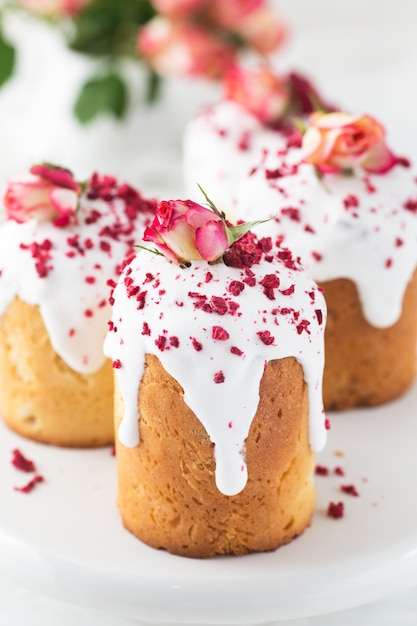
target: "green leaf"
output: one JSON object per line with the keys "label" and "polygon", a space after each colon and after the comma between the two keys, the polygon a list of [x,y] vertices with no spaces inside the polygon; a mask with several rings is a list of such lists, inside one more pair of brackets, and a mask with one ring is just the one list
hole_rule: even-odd
{"label": "green leaf", "polygon": [[228,227],[228,231],[230,232],[230,237],[233,243],[238,240],[255,226],[265,223],[271,220],[273,218],[269,218],[264,220],[256,220],[236,225],[237,226]]}
{"label": "green leaf", "polygon": [[94,77],[85,83],[79,95],[74,108],[74,112],[78,120],[82,123],[88,123],[97,116],[104,113],[109,113],[120,119],[125,115],[127,104],[127,88],[123,79],[117,74],[113,72],[103,76]]}
{"label": "green leaf", "polygon": [[95,0],[74,18],[74,30],[69,42],[70,47],[77,51],[97,56],[111,55],[134,55],[135,45],[138,27],[149,21],[155,13],[152,3],[147,0]]}
{"label": "green leaf", "polygon": [[226,219],[226,216],[224,212],[219,210],[213,202],[208,196],[204,189],[197,183],[197,185],[204,197],[206,201],[209,206],[215,213],[217,215],[222,219]]}
{"label": "green leaf", "polygon": [[0,88],[10,78],[13,73],[15,65],[15,61],[16,53],[15,49],[10,43],[6,41],[0,29]]}

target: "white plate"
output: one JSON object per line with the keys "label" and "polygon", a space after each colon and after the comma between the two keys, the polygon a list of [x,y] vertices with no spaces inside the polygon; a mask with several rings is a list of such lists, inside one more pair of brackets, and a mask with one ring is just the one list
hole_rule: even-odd
{"label": "white plate", "polygon": [[[332,469],[338,465],[345,469],[345,478],[330,473],[327,477],[317,476],[318,505],[312,527],[295,541],[273,553],[201,561],[177,557],[148,548],[121,527],[115,502],[115,460],[108,448],[94,451],[64,450],[28,442],[0,426],[0,573],[42,593],[83,605],[150,622],[197,624],[251,624],[317,615],[344,609],[373,601],[417,583],[417,385],[402,398],[382,408],[333,415],[327,450],[319,455],[318,462]],[[45,479],[28,495],[14,491],[13,486],[26,484],[28,476],[11,466],[11,453],[15,447],[34,460]],[[335,520],[325,515],[329,501],[345,502],[345,517]],[[341,484],[355,484],[360,497],[349,496],[340,491]]]}

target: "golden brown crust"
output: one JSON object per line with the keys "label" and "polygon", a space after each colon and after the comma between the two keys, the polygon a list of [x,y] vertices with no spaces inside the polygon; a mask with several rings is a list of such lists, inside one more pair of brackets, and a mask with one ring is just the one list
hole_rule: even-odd
{"label": "golden brown crust", "polygon": [[90,375],[82,375],[71,369],[53,350],[38,307],[30,305],[15,297],[1,319],[0,328],[0,413],[10,428],[25,437],[41,442],[70,447],[92,447],[112,443],[114,438],[113,411],[113,377],[111,364],[108,360],[99,371]]}
{"label": "golden brown crust", "polygon": [[[136,448],[130,449],[117,442],[118,484],[118,504],[125,527],[150,546],[188,557],[209,557],[216,554],[236,554],[272,550],[300,535],[310,523],[316,500],[313,479],[314,454],[310,451],[308,436],[308,406],[307,389],[300,364],[293,357],[270,362],[261,381],[259,406],[246,443],[246,455],[249,477],[246,487],[240,494],[230,497],[219,492],[215,484],[213,447],[201,423],[185,403],[180,385],[165,371],[157,357],[146,354],[146,367],[140,387],[139,401],[141,442]],[[120,421],[124,406],[120,394],[116,394],[116,426]]]}
{"label": "golden brown crust", "polygon": [[352,281],[345,279],[332,280],[322,284],[328,310],[328,316],[325,334],[325,366],[323,392],[325,410],[339,410],[353,407],[378,405],[390,401],[405,392],[414,380],[416,369],[417,317],[417,270],[408,285],[404,298],[402,314],[398,322],[388,328],[374,328],[364,318],[361,305],[356,287]]}

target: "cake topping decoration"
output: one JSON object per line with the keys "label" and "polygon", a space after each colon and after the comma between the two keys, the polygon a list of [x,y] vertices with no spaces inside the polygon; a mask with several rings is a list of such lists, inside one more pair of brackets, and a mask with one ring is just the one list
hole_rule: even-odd
{"label": "cake topping decoration", "polygon": [[315,165],[320,174],[329,173],[349,173],[355,168],[359,167],[369,173],[378,174],[385,174],[400,161],[390,150],[385,143],[385,129],[376,119],[368,115],[356,116],[341,112],[316,112],[311,115],[310,122],[303,135],[302,148],[305,155],[303,161]]}
{"label": "cake topping decoration", "polygon": [[255,68],[251,68],[235,65],[226,72],[223,79],[223,87],[226,100],[231,100],[237,103],[259,120],[263,125],[272,126],[285,122],[293,130],[288,136],[289,145],[299,145],[301,136],[290,120],[292,116],[309,114],[318,109],[323,110],[333,110],[333,106],[325,102],[311,82],[302,75],[295,73],[284,75],[277,74],[268,64]]}
{"label": "cake topping decoration", "polygon": [[57,226],[64,227],[73,219],[78,207],[81,194],[83,190],[83,186],[75,181],[73,175],[69,170],[55,165],[43,164],[34,166],[30,170],[30,176],[25,179],[8,182],[4,200],[7,217],[21,223],[35,217],[39,220],[51,220]]}
{"label": "cake topping decoration", "polygon": [[163,201],[158,205],[154,219],[151,225],[146,228],[143,237],[144,241],[155,243],[157,248],[154,252],[163,254],[167,259],[176,264],[183,265],[189,265],[192,260],[204,260],[212,263],[220,260],[228,248],[259,221],[233,226],[228,223],[224,213],[219,211],[203,191],[210,208],[206,208],[190,200],[173,200]]}
{"label": "cake topping decoration", "polygon": [[[97,371],[105,362],[102,346],[109,314],[109,288],[113,289],[122,268],[134,251],[134,245],[145,226],[153,217],[157,201],[143,198],[140,192],[110,176],[93,174],[86,184],[78,184],[69,170],[44,164],[32,168],[30,175],[18,182],[9,182],[5,198],[6,218],[0,230],[0,316],[16,296],[30,305],[38,306],[54,350],[71,368],[80,373],[87,374]],[[137,295],[139,306],[145,298],[146,290],[142,288]]]}

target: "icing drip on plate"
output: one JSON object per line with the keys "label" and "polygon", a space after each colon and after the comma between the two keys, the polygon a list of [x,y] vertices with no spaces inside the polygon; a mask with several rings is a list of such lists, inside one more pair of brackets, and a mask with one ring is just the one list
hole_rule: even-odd
{"label": "icing drip on plate", "polygon": [[56,226],[50,221],[40,221],[33,219],[22,224],[10,219],[3,223],[0,230],[0,316],[4,313],[15,296],[29,304],[38,305],[54,350],[75,371],[86,374],[96,371],[102,366],[105,360],[102,347],[110,314],[108,281],[114,281],[119,275],[122,263],[133,251],[133,246],[144,226],[153,216],[155,203],[142,198],[140,194],[127,185],[120,185],[111,177],[94,175],[81,199],[77,215],[77,222],[62,228]]}
{"label": "icing drip on plate", "polygon": [[239,493],[246,484],[245,442],[259,402],[259,386],[266,364],[272,360],[292,356],[301,363],[308,388],[311,448],[320,450],[325,442],[325,422],[321,395],[324,358],[323,338],[326,312],[323,294],[287,249],[272,248],[271,239],[265,238],[257,243],[264,248],[259,263],[246,267],[231,267],[223,263],[209,264],[204,261],[194,261],[190,267],[182,268],[153,253],[141,251],[124,270],[113,294],[113,316],[105,342],[105,352],[112,359],[126,410],[117,436],[125,446],[134,447],[139,441],[137,394],[143,374],[146,353],[156,355],[168,373],[175,378],[184,390],[184,400],[204,426],[215,447],[216,483],[220,491],[228,496]]}

